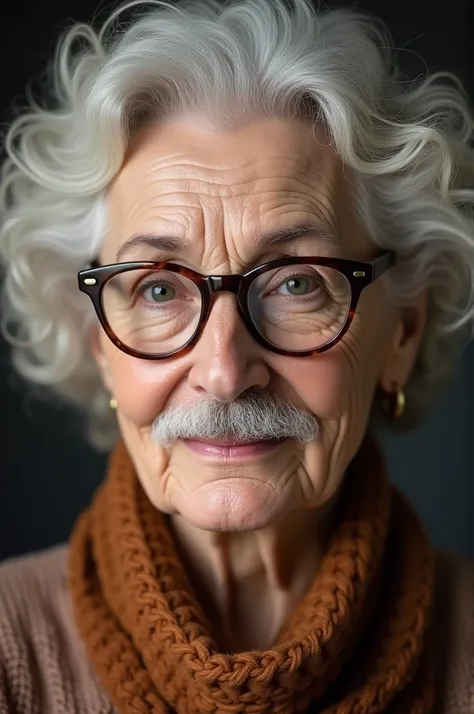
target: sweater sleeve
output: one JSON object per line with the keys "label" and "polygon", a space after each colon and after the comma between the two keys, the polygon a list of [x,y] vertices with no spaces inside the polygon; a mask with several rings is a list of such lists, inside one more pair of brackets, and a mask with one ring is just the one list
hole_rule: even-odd
{"label": "sweater sleeve", "polygon": [[7,699],[7,687],[6,674],[4,665],[0,660],[0,714],[14,714],[9,706]]}
{"label": "sweater sleeve", "polygon": [[98,682],[86,656],[75,626],[67,583],[67,547],[61,546],[39,553],[9,560],[0,565],[0,714],[114,714],[114,710]]}
{"label": "sweater sleeve", "polygon": [[433,622],[438,670],[436,674],[437,689],[436,704],[434,714],[474,714],[474,562],[466,557],[438,550],[436,559],[435,580],[435,591],[436,595]]}

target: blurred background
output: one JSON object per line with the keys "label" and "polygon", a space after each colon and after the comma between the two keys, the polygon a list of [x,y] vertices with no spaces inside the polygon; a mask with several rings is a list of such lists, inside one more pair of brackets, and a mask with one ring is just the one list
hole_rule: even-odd
{"label": "blurred background", "polygon": [[[8,345],[0,341],[0,560],[18,554],[38,550],[67,539],[77,515],[88,503],[104,472],[106,457],[92,451],[84,441],[79,423],[69,412],[55,406],[32,400],[10,368]],[[425,522],[434,545],[474,556],[474,350],[472,346],[462,357],[453,382],[444,391],[435,408],[421,427],[408,435],[392,435],[384,440],[392,480],[406,492]],[[448,4],[423,0],[400,0],[396,3],[382,0],[356,2],[325,2],[328,7],[355,5],[382,18],[390,29],[396,46],[403,50],[400,61],[407,74],[417,76],[428,70],[448,69],[459,75],[474,99],[474,53],[472,39],[474,28],[474,3],[470,0],[451,0]],[[9,120],[11,104],[23,104],[26,81],[39,73],[52,55],[56,38],[73,21],[90,21],[96,14],[97,0],[58,0],[40,3],[28,1],[8,4],[8,18],[3,16],[0,64],[2,68],[0,88],[0,118],[3,130]],[[110,3],[101,3],[99,17],[107,13]]]}

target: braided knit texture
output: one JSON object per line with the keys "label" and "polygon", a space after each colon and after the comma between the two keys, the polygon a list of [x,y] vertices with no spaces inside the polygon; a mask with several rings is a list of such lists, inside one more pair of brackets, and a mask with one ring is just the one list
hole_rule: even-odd
{"label": "braided knit texture", "polygon": [[209,713],[290,714],[294,712],[317,712],[321,714],[428,714],[432,709],[434,688],[429,640],[433,593],[433,555],[419,519],[400,493],[389,485],[380,453],[373,442],[366,439],[347,472],[331,536],[321,567],[304,597],[283,626],[271,649],[227,654],[218,651],[210,627],[178,555],[166,518],[152,506],[142,489],[123,443],[118,446],[110,460],[107,477],[91,506],[79,519],[70,542],[69,577],[76,621],[89,658],[120,714]]}

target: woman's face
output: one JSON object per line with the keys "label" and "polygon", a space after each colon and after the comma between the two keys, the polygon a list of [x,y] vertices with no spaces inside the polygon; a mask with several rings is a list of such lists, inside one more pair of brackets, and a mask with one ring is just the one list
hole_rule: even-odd
{"label": "woman's face", "polygon": [[[364,290],[354,321],[345,337],[332,349],[315,357],[295,358],[274,354],[255,342],[240,319],[234,295],[222,292],[217,298],[201,338],[187,355],[160,361],[146,361],[122,353],[99,328],[93,347],[107,387],[118,402],[117,416],[121,432],[148,497],[160,511],[184,516],[190,523],[207,530],[257,529],[272,523],[290,511],[321,506],[337,491],[347,466],[355,454],[365,431],[377,385],[389,392],[393,381],[405,384],[414,361],[422,329],[421,319],[411,319],[409,330],[400,313],[390,306],[381,279]],[[136,260],[165,260],[180,263],[204,274],[243,273],[251,267],[283,256],[321,255],[371,261],[377,253],[357,219],[343,167],[322,130],[313,131],[308,121],[263,120],[222,134],[205,125],[185,119],[149,126],[139,134],[118,176],[108,192],[109,229],[100,255],[102,263],[115,263],[121,247],[120,262]],[[180,439],[166,447],[158,445],[152,436],[153,421],[164,411],[185,404],[190,409],[202,399],[230,403],[251,388],[277,396],[316,417],[319,424],[319,437],[307,443],[290,440],[241,456],[200,451]],[[259,245],[259,235],[307,222],[323,228],[326,235],[315,233],[264,248]],[[126,248],[128,238],[152,234],[171,236],[181,241],[179,250],[166,251],[137,240]]]}

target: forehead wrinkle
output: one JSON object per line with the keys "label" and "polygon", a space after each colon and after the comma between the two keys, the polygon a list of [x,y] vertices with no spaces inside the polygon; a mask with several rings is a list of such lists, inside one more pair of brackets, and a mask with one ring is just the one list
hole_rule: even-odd
{"label": "forehead wrinkle", "polygon": [[[322,192],[318,191],[312,193],[300,190],[295,187],[285,189],[274,187],[263,192],[263,196],[258,193],[246,192],[242,195],[225,197],[219,196],[204,196],[198,193],[177,194],[168,191],[166,195],[152,195],[135,199],[128,203],[120,202],[121,224],[134,222],[135,213],[139,214],[140,219],[147,218],[149,212],[154,219],[154,214],[159,214],[160,221],[169,222],[171,213],[174,217],[174,222],[195,223],[197,219],[201,220],[204,211],[222,215],[227,211],[233,212],[235,216],[241,212],[243,221],[247,210],[256,207],[262,209],[262,213],[280,208],[284,209],[296,203],[301,211],[315,211],[319,214],[323,214],[327,223],[329,218],[334,218],[335,207],[332,195],[333,191]],[[242,197],[244,200],[241,206],[235,206],[235,202],[239,202]],[[172,202],[168,201],[173,196],[178,200]],[[216,211],[217,205],[221,205],[221,210]],[[209,199],[212,205],[206,205]],[[163,198],[168,199],[164,203]]]}
{"label": "forehead wrinkle", "polygon": [[[183,226],[185,232],[202,238],[198,241],[204,251],[209,249],[205,231],[194,230],[194,224],[205,222],[202,211],[207,199],[219,199],[227,203],[244,198],[244,205],[237,208],[236,223],[242,225],[249,222],[244,209],[253,202],[263,204],[262,193],[275,197],[275,201],[271,200],[267,210],[287,212],[290,205],[299,204],[295,210],[306,213],[311,212],[336,228],[337,222],[336,204],[339,160],[330,148],[320,146],[315,142],[307,153],[303,153],[304,145],[290,137],[291,147],[283,144],[284,155],[277,155],[264,134],[262,140],[265,151],[272,150],[270,155],[247,158],[245,154],[233,151],[232,161],[240,164],[232,166],[221,163],[212,165],[188,158],[185,153],[175,152],[153,158],[143,171],[143,157],[148,158],[150,152],[144,144],[138,154],[132,155],[119,176],[119,182],[124,201],[121,207],[127,216],[127,222],[135,221],[134,211],[140,216],[144,209],[152,215],[157,212],[160,222],[169,220],[170,211],[174,214],[171,222]],[[227,235],[233,244],[232,235],[236,230],[225,230],[222,224],[218,230],[220,242]],[[194,144],[184,141],[185,150],[197,152]],[[224,222],[228,222],[228,209],[224,213]],[[130,188],[135,190],[131,203]],[[244,236],[247,231],[239,230],[239,236]],[[198,141],[197,151],[203,149]],[[193,172],[201,175],[189,176]],[[264,169],[268,174],[262,176]],[[252,234],[259,233],[252,229]]]}
{"label": "forehead wrinkle", "polygon": [[[167,206],[173,208],[173,219],[162,214],[167,205],[160,205],[161,212],[159,222],[174,226],[171,230],[164,228],[141,231],[145,233],[171,235],[183,241],[183,248],[178,250],[179,253],[191,250],[203,259],[216,252],[236,252],[244,259],[241,248],[245,251],[245,245],[258,250],[260,246],[259,236],[281,227],[288,228],[291,224],[310,223],[315,225],[315,232],[320,228],[327,233],[336,233],[334,223],[331,219],[332,212],[323,203],[312,200],[309,207],[306,194],[289,195],[284,191],[275,191],[273,201],[267,198],[265,202],[255,201],[258,212],[257,216],[249,216],[247,208],[252,206],[252,201],[248,200],[243,207],[239,207],[234,216],[235,224],[232,226],[232,216],[222,206],[222,199],[213,197],[211,206],[202,201],[200,196],[193,194],[193,204],[183,204]],[[262,221],[268,225],[264,214],[276,214],[272,221],[268,230],[262,230]],[[281,220],[290,212],[299,214],[293,221]],[[152,215],[156,209],[155,197],[152,197]],[[147,216],[142,214],[141,219],[147,221]],[[153,214],[151,222],[155,222]],[[177,224],[181,227],[176,230]],[[125,221],[124,227],[129,221]]]}
{"label": "forehead wrinkle", "polygon": [[[276,155],[268,157],[260,155],[256,158],[241,163],[237,166],[209,164],[191,160],[185,155],[177,154],[173,155],[180,163],[171,163],[163,157],[154,158],[147,168],[146,173],[159,181],[164,181],[169,184],[176,181],[179,190],[187,190],[181,182],[193,182],[207,186],[216,186],[218,191],[222,192],[232,187],[246,186],[263,178],[269,178],[275,180],[301,179],[305,175],[321,180],[327,178],[325,171],[318,168],[322,163],[326,169],[331,165],[333,175],[337,158],[326,151],[318,151],[319,156],[304,156],[294,151],[295,157],[289,156]],[[124,167],[122,171],[122,177],[129,172],[133,173],[136,167],[140,168],[139,155],[132,158]],[[282,162],[290,163],[290,172],[282,173]],[[194,172],[210,175],[189,176]],[[268,175],[263,177],[261,172],[268,168]],[[238,175],[242,173],[246,175],[242,178]],[[275,173],[274,163],[277,164]]]}
{"label": "forehead wrinkle", "polygon": [[[170,156],[154,158],[153,162],[147,166],[145,175],[154,189],[154,195],[149,198],[137,194],[143,185],[140,177],[131,184],[135,187],[135,203],[140,202],[146,203],[174,196],[177,203],[182,205],[184,197],[191,198],[190,203],[200,202],[201,196],[218,197],[222,199],[235,198],[244,195],[272,190],[277,182],[279,190],[285,190],[288,194],[298,189],[298,183],[310,196],[316,188],[312,183],[316,178],[318,191],[323,196],[334,192],[329,189],[333,182],[337,162],[325,152],[318,151],[320,161],[316,163],[313,157],[303,157],[299,154],[294,158],[283,158],[292,165],[290,173],[282,173],[282,157],[266,157],[247,161],[237,168],[227,166],[220,168],[198,165],[178,154],[173,154],[173,159],[179,159],[180,165],[173,164],[173,172],[170,177]],[[118,180],[119,187],[123,189],[125,202],[130,199],[130,188],[125,185],[129,168],[133,176],[135,167],[141,168],[141,162],[131,158],[130,162],[123,170]],[[210,173],[209,176],[189,176],[189,169],[196,171],[196,167],[199,173]],[[262,176],[262,167],[269,169],[269,175]],[[277,167],[271,166],[276,161]],[[225,177],[216,175],[224,173]],[[325,171],[320,167],[323,163]],[[241,177],[243,171],[246,175]],[[330,166],[329,175],[327,170]]]}
{"label": "forehead wrinkle", "polygon": [[[150,167],[160,170],[173,168],[178,173],[198,168],[218,172],[248,171],[252,164],[258,169],[262,162],[283,161],[295,162],[303,171],[306,164],[316,156],[328,160],[334,155],[332,148],[324,130],[319,130],[325,139],[322,143],[316,135],[318,131],[311,122],[294,120],[290,121],[264,119],[246,124],[233,131],[217,132],[207,125],[203,126],[188,117],[181,117],[168,122],[164,121],[148,124],[136,135],[124,168],[128,168],[146,158]],[[258,143],[258,158],[256,162],[254,146]],[[251,158],[247,159],[250,147]],[[150,160],[150,149],[154,155]],[[227,160],[228,154],[232,159]]]}
{"label": "forehead wrinkle", "polygon": [[[221,171],[235,171],[246,170],[256,163],[254,153],[247,159],[246,150],[255,140],[255,131],[244,139],[238,139],[233,131],[216,134],[198,130],[198,138],[194,131],[192,137],[183,136],[182,132],[165,138],[165,143],[171,141],[180,148],[172,153],[164,154],[165,148],[157,135],[151,136],[151,140],[139,142],[127,159],[127,165],[131,165],[140,160],[141,156],[148,153],[150,143],[160,150],[150,162],[150,166],[159,169],[175,167],[178,171],[182,168],[200,168]],[[297,127],[293,126],[282,137],[279,131],[276,136],[270,128],[270,136],[265,126],[258,133],[259,161],[269,162],[286,160],[301,164],[312,160],[308,156],[308,145],[306,139],[310,139],[310,150],[327,158],[336,156],[330,144],[323,145],[308,134],[303,141]],[[222,150],[222,144],[236,150],[233,160],[233,165],[228,162],[226,153]],[[251,126],[242,127],[242,133]]]}
{"label": "forehead wrinkle", "polygon": [[317,192],[310,193],[301,191],[286,191],[274,189],[270,196],[267,195],[264,201],[257,200],[257,197],[249,197],[248,205],[254,205],[261,208],[263,212],[281,209],[288,210],[292,205],[293,209],[310,215],[313,214],[326,224],[327,228],[335,230],[337,223],[337,216],[336,205],[332,195],[328,192],[327,196],[321,195]]}

